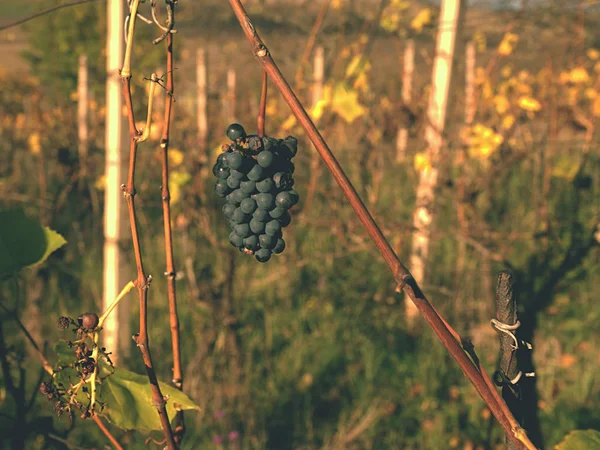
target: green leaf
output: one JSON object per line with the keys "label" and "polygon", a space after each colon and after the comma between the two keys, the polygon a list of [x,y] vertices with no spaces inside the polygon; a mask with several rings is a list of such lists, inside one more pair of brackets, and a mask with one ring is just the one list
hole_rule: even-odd
{"label": "green leaf", "polygon": [[[101,389],[100,400],[107,403],[101,414],[108,418],[112,423],[126,430],[158,430],[162,428],[156,407],[152,404],[152,392],[147,376],[134,373],[117,367],[115,373],[104,380]],[[184,410],[198,410],[199,408],[186,394],[164,383],[159,383],[160,389],[163,395],[167,397],[167,411],[169,419],[173,419],[177,411]]]}
{"label": "green leaf", "polygon": [[66,243],[65,239],[58,233],[40,224],[34,219],[27,217],[22,210],[0,211],[0,280],[14,275],[23,268],[39,264],[46,260],[48,256]]}
{"label": "green leaf", "polygon": [[592,429],[586,430],[575,430],[566,435],[562,442],[555,447],[555,450],[596,450],[600,449],[600,432]]}

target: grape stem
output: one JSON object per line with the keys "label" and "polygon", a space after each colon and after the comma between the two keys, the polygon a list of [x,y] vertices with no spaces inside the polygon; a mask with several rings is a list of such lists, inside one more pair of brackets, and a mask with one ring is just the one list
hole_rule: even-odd
{"label": "grape stem", "polygon": [[288,104],[293,113],[305,131],[329,170],[344,193],[359,219],[371,237],[392,273],[399,288],[409,296],[432,329],[478,392],[507,434],[515,443],[518,448],[532,450],[536,448],[522,431],[516,420],[487,377],[483,375],[483,369],[472,361],[463,348],[460,337],[440,315],[425,296],[409,271],[398,258],[332,152],[280,71],[255,29],[240,0],[228,0],[252,48],[254,54]]}
{"label": "grape stem", "polygon": [[263,69],[262,74],[261,92],[261,96],[258,116],[257,119],[257,133],[259,137],[264,137],[265,133],[266,110],[267,92],[267,82],[268,76],[266,70]]}

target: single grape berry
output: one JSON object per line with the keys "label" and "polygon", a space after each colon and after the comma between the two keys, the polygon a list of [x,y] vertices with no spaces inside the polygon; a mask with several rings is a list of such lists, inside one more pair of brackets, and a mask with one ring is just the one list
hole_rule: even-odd
{"label": "single grape berry", "polygon": [[260,221],[264,221],[263,222],[268,220],[270,216],[268,211],[262,208],[257,208],[253,214],[253,217]]}
{"label": "single grape berry", "polygon": [[229,236],[229,240],[232,245],[236,247],[240,248],[244,245],[242,236],[237,235],[235,231],[232,231]]}
{"label": "single grape berry", "polygon": [[256,188],[256,182],[248,180],[249,181],[241,181],[240,185],[240,189],[246,194],[250,194],[254,192]]}
{"label": "single grape berry", "polygon": [[77,320],[80,327],[86,330],[91,331],[97,327],[99,322],[99,318],[97,314],[93,312],[88,312],[79,316]]}
{"label": "single grape berry", "polygon": [[249,250],[254,251],[256,251],[259,247],[258,241],[258,237],[255,235],[251,235],[244,239],[244,247]]}
{"label": "single grape berry", "polygon": [[282,146],[285,146],[289,152],[290,158],[292,158],[296,155],[298,146],[298,142],[296,137],[291,136],[287,136],[282,142]]}
{"label": "single grape berry", "polygon": [[284,211],[284,213],[280,218],[279,216],[278,220],[282,227],[287,227],[291,222],[291,216],[289,212],[288,211]]}
{"label": "single grape berry", "polygon": [[270,217],[274,219],[279,219],[286,211],[285,209],[280,207],[277,207],[275,208],[269,212]]}
{"label": "single grape berry", "polygon": [[263,167],[257,164],[247,173],[247,175],[248,179],[252,181],[257,181],[261,180],[264,176],[265,171]]}
{"label": "single grape berry", "polygon": [[68,329],[71,324],[71,319],[68,317],[63,316],[58,319],[58,329],[63,331],[67,329]]}
{"label": "single grape berry", "polygon": [[227,184],[229,188],[233,189],[237,189],[240,185],[240,180],[230,175],[227,179]]}
{"label": "single grape berry", "polygon": [[267,221],[265,228],[265,233],[271,236],[276,236],[281,230],[281,224],[276,220],[272,220],[268,222]]}
{"label": "single grape berry", "polygon": [[219,178],[225,178],[229,177],[230,173],[230,170],[222,166],[220,166],[215,169],[215,175]]}
{"label": "single grape berry", "polygon": [[287,191],[283,191],[283,192],[278,193],[275,200],[276,206],[287,210],[288,209],[293,205],[293,201],[292,197]]}
{"label": "single grape berry", "polygon": [[262,137],[264,150],[270,150],[273,148],[277,147],[279,141],[277,139],[265,136],[266,137]]}
{"label": "single grape berry", "polygon": [[278,254],[282,253],[284,251],[285,247],[285,243],[283,239],[279,238],[278,240],[277,238],[277,242],[272,251],[273,253]]}
{"label": "single grape berry", "polygon": [[233,141],[240,140],[244,140],[246,137],[246,133],[242,125],[241,125],[237,123],[230,124],[226,131],[226,134],[229,139]]}
{"label": "single grape berry", "polygon": [[299,199],[299,195],[298,192],[292,189],[286,192],[288,192],[288,195],[292,196],[291,197],[293,202],[292,206],[298,203]]}
{"label": "single grape berry", "polygon": [[257,205],[255,200],[251,198],[246,198],[241,202],[240,207],[244,213],[248,214],[252,214],[257,208]]}
{"label": "single grape berry", "polygon": [[271,255],[271,251],[270,250],[265,248],[261,248],[255,253],[255,257],[258,261],[262,263],[266,262],[270,259]]}
{"label": "single grape berry", "polygon": [[255,199],[259,208],[266,210],[271,210],[275,205],[274,198],[272,194],[266,193],[260,193],[255,195]]}
{"label": "single grape berry", "polygon": [[235,152],[228,153],[227,156],[226,162],[230,169],[234,169],[236,170],[240,168],[242,166],[243,162],[243,158],[242,154],[238,151],[233,151]]}
{"label": "single grape berry", "polygon": [[265,178],[265,179],[256,183],[256,188],[259,192],[264,193],[266,193],[270,191],[274,188],[274,183],[272,179],[273,178]]}
{"label": "single grape berry", "polygon": [[265,222],[261,221],[256,218],[252,218],[249,223],[250,229],[253,233],[258,234],[264,233],[265,229]]}
{"label": "single grape berry", "polygon": [[241,189],[235,189],[231,194],[231,199],[233,203],[241,203],[244,199],[248,198],[248,194],[244,193]]}
{"label": "single grape berry", "polygon": [[244,213],[242,209],[238,207],[233,212],[231,216],[231,220],[236,224],[247,223],[250,219],[248,215]]}
{"label": "single grape berry", "polygon": [[266,234],[261,234],[259,237],[259,244],[262,248],[271,249],[276,245],[277,241],[277,239],[273,237]]}
{"label": "single grape berry", "polygon": [[227,203],[222,207],[222,211],[225,217],[229,219],[233,216],[232,215],[236,208],[234,204],[230,203]]}
{"label": "single grape berry", "polygon": [[215,192],[218,196],[223,197],[225,197],[231,190],[227,184],[227,182],[225,179],[219,178],[215,184]]}
{"label": "single grape berry", "polygon": [[248,223],[243,223],[238,225],[237,225],[234,230],[237,235],[243,238],[250,236],[251,232],[250,228]]}
{"label": "single grape berry", "polygon": [[221,165],[223,167],[228,168],[227,159],[228,152],[222,152],[217,158],[217,165]]}
{"label": "single grape berry", "polygon": [[274,155],[271,151],[265,150],[261,152],[260,152],[257,157],[257,161],[260,166],[264,168],[269,168],[272,164],[274,160]]}
{"label": "single grape berry", "polygon": [[233,170],[230,170],[230,177],[232,177],[241,181],[242,180],[246,179],[246,175],[242,172],[235,169],[231,169]]}

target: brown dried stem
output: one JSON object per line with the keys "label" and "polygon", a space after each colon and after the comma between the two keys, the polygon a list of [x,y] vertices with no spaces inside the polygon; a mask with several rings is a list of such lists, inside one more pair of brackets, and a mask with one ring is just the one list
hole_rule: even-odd
{"label": "brown dried stem", "polygon": [[[171,223],[170,195],[169,186],[169,165],[168,154],[170,139],[170,133],[171,115],[174,91],[173,66],[173,34],[169,33],[166,38],[167,48],[167,66],[166,85],[167,93],[165,103],[163,130],[160,145],[162,152],[162,189],[161,193],[162,203],[165,246],[167,290],[169,309],[169,318],[171,334],[173,359],[173,374],[172,383],[177,389],[182,390],[183,384],[183,378],[180,347],[180,325],[178,316],[176,294],[176,271],[174,257]],[[179,441],[184,433],[183,414],[181,410],[177,415],[177,423],[175,427],[175,434]]]}
{"label": "brown dried stem", "polygon": [[123,450],[123,448],[116,439],[110,432],[100,418],[100,417],[94,414],[92,418],[97,425],[100,429],[110,441],[117,450]]}
{"label": "brown dried stem", "polygon": [[[147,295],[151,277],[147,277],[144,271],[135,206],[135,177],[137,150],[138,145],[144,136],[136,127],[131,94],[131,51],[133,43],[134,30],[139,0],[134,0],[132,4],[127,45],[123,67],[121,74],[123,90],[129,125],[130,149],[128,177],[127,184],[122,186],[127,203],[137,271],[137,277],[134,283],[138,291],[140,307],[139,332],[134,339],[141,353],[151,387],[153,403],[157,410],[169,450],[176,450],[177,447],[166,410],[166,401],[161,392],[153,365],[149,344],[147,328]],[[149,107],[148,116],[151,117],[152,91],[149,98]],[[153,74],[152,87],[157,77]]]}
{"label": "brown dried stem", "polygon": [[462,346],[453,335],[457,335],[441,318],[429,302],[408,270],[398,258],[379,228],[328,146],[283,76],[263,43],[239,0],[228,0],[258,60],[286,101],[338,184],[344,193],[353,209],[374,242],[393,275],[399,287],[409,296],[442,343],[457,362],[463,372],[468,378],[506,432],[520,448],[535,449],[520,428],[513,428],[504,408],[500,406],[496,396],[492,394],[480,371],[463,350]]}

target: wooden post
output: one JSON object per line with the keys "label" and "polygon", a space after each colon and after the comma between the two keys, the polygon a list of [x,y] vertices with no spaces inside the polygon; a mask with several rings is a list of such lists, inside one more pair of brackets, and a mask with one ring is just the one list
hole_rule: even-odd
{"label": "wooden post", "polygon": [[[512,275],[506,271],[502,271],[498,274],[496,290],[496,320],[503,326],[513,327],[517,322],[517,305],[513,290],[513,284]],[[500,370],[506,380],[514,380],[519,373],[515,341],[511,330],[506,330],[509,332],[500,332]],[[516,390],[517,386],[511,384],[507,385],[502,386],[502,396],[515,418],[520,422],[521,410],[519,397]],[[518,448],[508,436],[505,439],[507,450],[515,450]],[[497,326],[493,327],[498,330]]]}
{"label": "wooden post", "polygon": [[79,56],[78,67],[78,76],[77,93],[78,109],[77,113],[78,123],[78,142],[79,160],[81,175],[83,176],[87,175],[88,136],[88,71],[87,56],[83,54]]}
{"label": "wooden post", "polygon": [[474,120],[476,103],[475,102],[475,83],[476,61],[476,51],[474,41],[469,41],[466,46],[465,58],[465,125],[470,126]]}
{"label": "wooden post", "polygon": [[[442,2],[436,44],[436,53],[433,66],[432,89],[429,100],[425,138],[428,147],[427,156],[430,162],[430,167],[421,171],[417,188],[415,209],[413,215],[413,223],[414,231],[412,241],[412,251],[410,259],[410,270],[418,283],[423,283],[429,251],[430,232],[433,219],[433,206],[435,202],[435,190],[437,186],[440,154],[443,143],[443,137],[448,99],[457,29],[462,5],[462,0],[445,0]],[[418,314],[416,306],[410,301],[406,301],[406,316],[408,325],[413,323]]]}
{"label": "wooden post", "polygon": [[[408,108],[412,101],[412,90],[414,67],[414,61],[415,49],[414,40],[411,39],[407,41],[403,58],[402,89],[402,105],[403,109]],[[408,138],[408,132],[407,123],[402,123],[398,131],[396,144],[397,148],[396,162],[401,163],[405,161]]]}
{"label": "wooden post", "polygon": [[[126,283],[123,271],[127,260],[121,249],[122,240],[127,236],[127,219],[124,209],[123,195],[120,186],[125,180],[127,169],[123,149],[127,150],[124,117],[122,112],[123,102],[121,90],[121,80],[119,71],[123,62],[124,48],[123,24],[124,20],[123,2],[119,0],[107,0],[107,77],[106,84],[105,177],[103,287],[102,312],[112,303]],[[104,325],[103,338],[107,350],[113,352],[113,360],[123,354],[127,354],[131,344],[131,334],[127,302],[122,302],[109,317]],[[127,340],[119,342],[124,333]]]}
{"label": "wooden post", "polygon": [[228,121],[232,122],[236,122],[236,73],[234,69],[229,69],[227,73],[227,93],[226,100],[227,104],[225,109]]}
{"label": "wooden post", "polygon": [[196,72],[197,94],[197,116],[198,142],[200,149],[201,161],[202,157],[206,158],[206,153],[208,150],[208,124],[207,115],[208,111],[207,106],[207,68],[206,53],[203,48],[198,48],[196,55]]}

